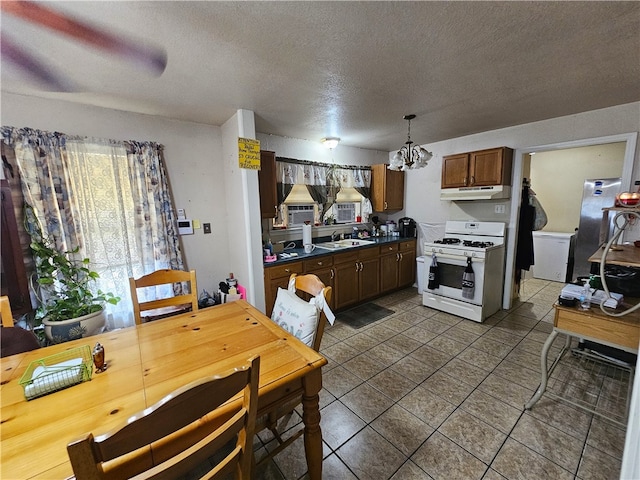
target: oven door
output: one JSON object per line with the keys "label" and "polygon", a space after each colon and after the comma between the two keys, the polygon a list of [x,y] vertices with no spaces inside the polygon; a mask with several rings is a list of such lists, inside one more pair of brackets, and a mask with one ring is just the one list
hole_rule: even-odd
{"label": "oven door", "polygon": [[[480,258],[472,257],[472,266],[474,273],[475,284],[474,295],[472,299],[464,298],[462,294],[462,280],[464,271],[467,265],[467,257],[463,255],[457,255],[441,254],[436,256],[440,281],[440,286],[436,289],[426,289],[433,294],[442,296],[482,306],[484,271],[484,259]],[[427,270],[427,279],[426,283],[428,286],[428,268]]]}

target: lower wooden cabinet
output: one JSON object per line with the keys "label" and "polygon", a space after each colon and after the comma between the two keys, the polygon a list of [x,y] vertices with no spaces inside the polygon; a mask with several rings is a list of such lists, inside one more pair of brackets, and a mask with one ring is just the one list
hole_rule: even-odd
{"label": "lower wooden cabinet", "polygon": [[416,240],[406,240],[396,243],[383,245],[379,247],[380,251],[380,293],[385,293],[393,290],[413,285],[415,280],[416,258]]}
{"label": "lower wooden cabinet", "polygon": [[325,285],[331,286],[333,291],[330,306],[333,311],[340,311],[364,302],[396,289],[412,285],[415,280],[416,239],[411,239],[386,244],[376,247],[353,249],[336,254],[311,257],[306,260],[264,267],[266,314],[270,316],[274,305],[278,287],[287,288],[289,278],[292,273],[303,274],[312,273],[318,276]]}
{"label": "lower wooden cabinet", "polygon": [[322,281],[325,286],[332,286],[332,294],[331,299],[329,302],[329,306],[333,311],[335,308],[335,270],[333,264],[333,256],[323,256],[308,260],[303,262],[303,268],[304,274],[314,274]]}
{"label": "lower wooden cabinet", "polygon": [[357,304],[359,300],[359,284],[358,286],[359,270],[358,255],[356,251],[352,251],[334,255],[335,282],[334,303],[336,310],[344,309],[346,307]]}
{"label": "lower wooden cabinet", "polygon": [[408,241],[403,241],[399,243],[398,281],[398,288],[402,288],[412,286],[416,279],[416,240],[410,240]]}
{"label": "lower wooden cabinet", "polygon": [[368,248],[334,255],[335,281],[335,310],[340,310],[378,296],[380,292],[379,273],[380,261],[378,248]]}
{"label": "lower wooden cabinet", "polygon": [[399,247],[398,243],[393,243],[380,246],[380,273],[381,293],[385,293],[395,289],[398,287],[398,275]]}
{"label": "lower wooden cabinet", "polygon": [[277,293],[279,287],[287,289],[288,283],[291,274],[294,273],[301,274],[303,271],[303,262],[292,262],[284,264],[268,267],[264,269],[265,287],[265,314],[270,317],[271,316]]}

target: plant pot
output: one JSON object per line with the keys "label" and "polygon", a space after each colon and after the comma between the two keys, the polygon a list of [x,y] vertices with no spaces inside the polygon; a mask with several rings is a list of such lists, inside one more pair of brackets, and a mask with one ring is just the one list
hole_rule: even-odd
{"label": "plant pot", "polygon": [[84,316],[62,321],[50,321],[43,318],[43,323],[46,336],[52,343],[60,343],[80,338],[82,338],[98,334],[103,331],[106,321],[106,316],[104,309]]}

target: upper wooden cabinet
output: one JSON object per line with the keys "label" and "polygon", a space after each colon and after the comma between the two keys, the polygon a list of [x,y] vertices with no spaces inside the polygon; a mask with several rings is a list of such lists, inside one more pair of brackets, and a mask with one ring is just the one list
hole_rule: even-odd
{"label": "upper wooden cabinet", "polygon": [[276,175],[275,152],[267,151],[260,151],[261,163],[261,167],[258,172],[259,190],[260,202],[261,218],[273,218],[276,216],[277,200],[277,184]]}
{"label": "upper wooden cabinet", "polygon": [[404,197],[404,171],[393,171],[388,169],[386,164],[372,165],[372,177],[371,181],[372,201],[372,207],[374,211],[378,212],[402,210]]}
{"label": "upper wooden cabinet", "polygon": [[511,174],[513,150],[506,147],[452,155],[443,157],[442,178],[442,188],[452,188],[478,186],[509,185],[511,180]]}

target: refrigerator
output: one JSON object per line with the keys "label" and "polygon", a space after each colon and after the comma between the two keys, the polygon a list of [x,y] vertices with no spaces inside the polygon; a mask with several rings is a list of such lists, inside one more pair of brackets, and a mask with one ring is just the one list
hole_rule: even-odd
{"label": "refrigerator", "polygon": [[588,276],[591,272],[591,264],[587,261],[613,233],[613,215],[611,215],[605,225],[603,225],[603,207],[614,207],[616,194],[620,193],[621,183],[621,178],[604,178],[600,179],[585,179],[579,224],[575,239],[574,266],[574,278]]}

